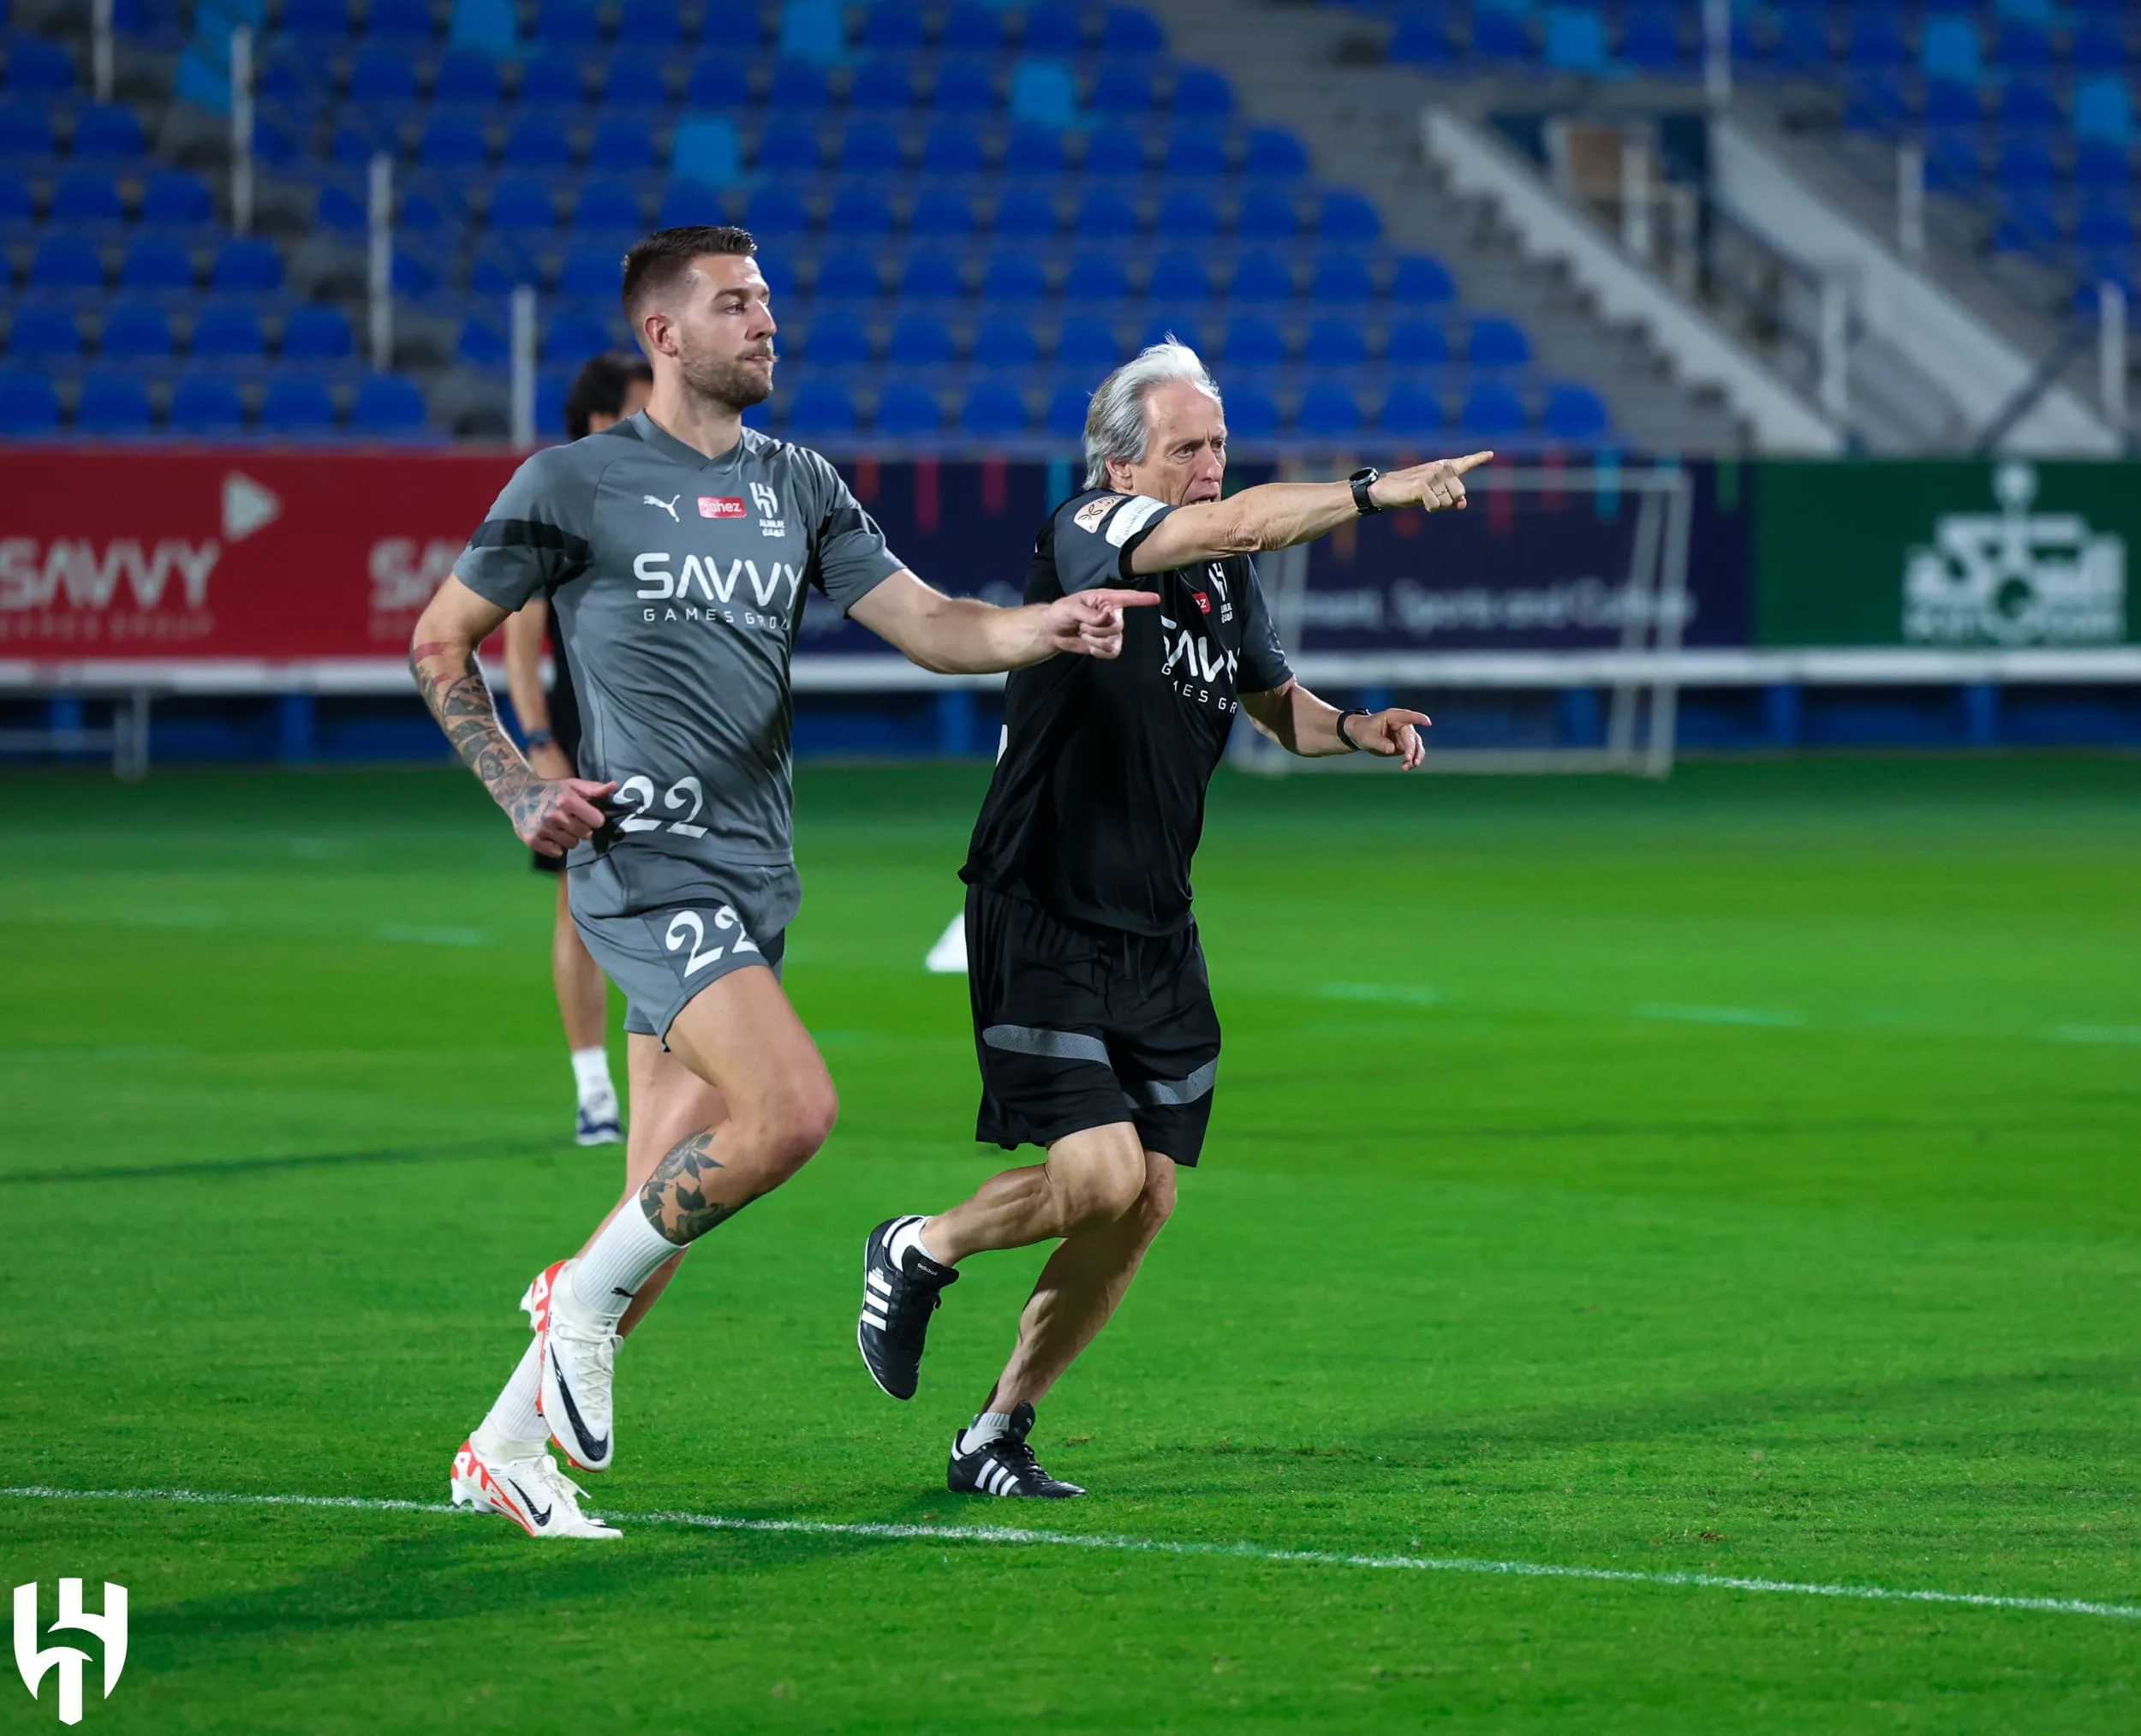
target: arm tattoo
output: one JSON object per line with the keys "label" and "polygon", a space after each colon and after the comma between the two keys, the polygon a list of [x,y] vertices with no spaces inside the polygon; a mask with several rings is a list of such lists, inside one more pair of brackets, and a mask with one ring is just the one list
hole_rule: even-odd
{"label": "arm tattoo", "polygon": [[706,1199],[704,1190],[724,1165],[707,1155],[714,1135],[710,1128],[687,1136],[665,1156],[641,1192],[640,1203],[649,1222],[666,1240],[685,1246],[741,1210],[747,1201],[732,1205]]}
{"label": "arm tattoo", "polygon": [[419,691],[456,752],[513,820],[522,838],[530,837],[557,798],[555,790],[533,771],[504,733],[473,648],[467,652],[461,673],[444,678],[429,665],[451,647],[444,642],[429,641],[414,647],[409,665]]}

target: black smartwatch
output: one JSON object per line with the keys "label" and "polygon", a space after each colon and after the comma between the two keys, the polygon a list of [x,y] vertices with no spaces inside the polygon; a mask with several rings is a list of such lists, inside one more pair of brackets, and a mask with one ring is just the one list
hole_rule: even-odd
{"label": "black smartwatch", "polygon": [[1386,510],[1373,499],[1371,491],[1373,483],[1379,479],[1381,473],[1372,466],[1354,472],[1348,479],[1358,516],[1373,516]]}
{"label": "black smartwatch", "polygon": [[546,728],[528,731],[524,741],[528,751],[535,751],[554,745],[555,738],[552,731]]}
{"label": "black smartwatch", "polygon": [[1350,707],[1340,712],[1335,724],[1336,733],[1342,743],[1351,751],[1357,752],[1362,750],[1359,744],[1351,737],[1346,728],[1347,719],[1357,717],[1368,717],[1374,714],[1366,707]]}

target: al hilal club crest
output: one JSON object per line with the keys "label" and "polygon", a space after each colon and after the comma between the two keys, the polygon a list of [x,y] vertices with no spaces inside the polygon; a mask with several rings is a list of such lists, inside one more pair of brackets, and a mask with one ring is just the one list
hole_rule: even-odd
{"label": "al hilal club crest", "polygon": [[2000,464],[1992,480],[1997,512],[1944,515],[1936,520],[1932,544],[1909,548],[1905,562],[1903,634],[1905,641],[1946,645],[2082,645],[2120,642],[2125,637],[2125,545],[2116,534],[2096,534],[2078,514],[2032,512],[2038,484],[2036,468],[2025,462]]}

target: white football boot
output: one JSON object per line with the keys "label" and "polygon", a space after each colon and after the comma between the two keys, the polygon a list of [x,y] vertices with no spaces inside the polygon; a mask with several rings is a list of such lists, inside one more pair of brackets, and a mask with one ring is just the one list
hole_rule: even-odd
{"label": "white football boot", "polygon": [[535,1538],[615,1539],[622,1533],[581,1513],[578,1504],[584,1493],[560,1471],[546,1450],[524,1459],[495,1460],[484,1457],[471,1439],[464,1442],[455,1456],[449,1483],[452,1504],[478,1512],[504,1514]]}
{"label": "white football boot", "polygon": [[570,1274],[577,1262],[570,1260],[551,1266],[532,1283],[522,1303],[543,1345],[539,1407],[555,1441],[575,1468],[593,1474],[607,1471],[612,1462],[614,1448],[611,1387],[618,1333],[595,1322],[583,1322],[571,1295]]}

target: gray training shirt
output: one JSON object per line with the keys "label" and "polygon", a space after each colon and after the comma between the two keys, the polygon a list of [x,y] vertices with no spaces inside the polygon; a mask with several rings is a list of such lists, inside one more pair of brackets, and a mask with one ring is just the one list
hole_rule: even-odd
{"label": "gray training shirt", "polygon": [[[746,428],[731,450],[710,460],[639,413],[611,429],[534,454],[515,473],[454,568],[468,588],[509,611],[546,594],[565,643],[584,719],[578,774],[616,783],[617,844],[711,864],[782,865],[793,861],[790,658],[809,585],[844,611],[903,565],[829,462],[819,454]],[[576,868],[596,854],[584,843],[568,859]]]}

